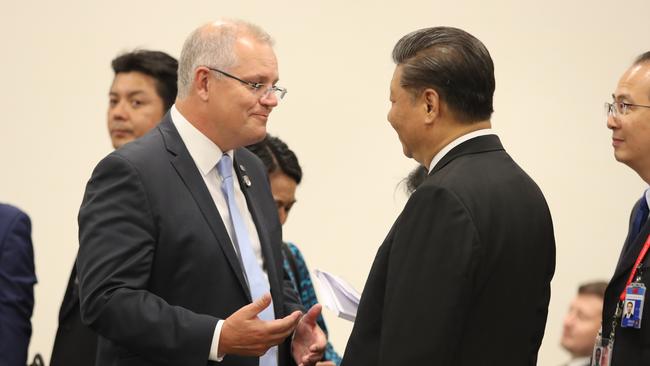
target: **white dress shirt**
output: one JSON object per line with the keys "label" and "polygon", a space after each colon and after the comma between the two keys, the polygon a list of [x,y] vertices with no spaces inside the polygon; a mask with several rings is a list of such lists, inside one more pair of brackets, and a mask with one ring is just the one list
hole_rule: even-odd
{"label": "white dress shirt", "polygon": [[429,174],[438,162],[450,151],[455,147],[459,145],[464,142],[477,137],[482,136],[494,134],[491,128],[482,129],[473,131],[464,135],[460,136],[441,149],[433,158],[429,166]]}
{"label": "white dress shirt", "polygon": [[[218,146],[189,122],[173,105],[170,110],[172,120],[180,136],[199,171],[218,210],[222,221],[234,246],[236,245],[233,239],[234,231],[230,217],[227,201],[221,189],[221,178],[216,167],[224,153]],[[259,264],[264,270],[260,240],[254,222],[235,172],[233,170],[235,200],[246,226],[252,246]],[[223,320],[219,320],[215,329],[210,351],[209,359],[213,361],[221,361],[222,357],[218,357],[218,346]],[[233,158],[234,150],[224,152]],[[235,247],[236,252],[240,251]]]}
{"label": "white dress shirt", "polygon": [[585,366],[590,364],[590,357],[581,357],[579,358],[575,358],[568,362],[565,366]]}

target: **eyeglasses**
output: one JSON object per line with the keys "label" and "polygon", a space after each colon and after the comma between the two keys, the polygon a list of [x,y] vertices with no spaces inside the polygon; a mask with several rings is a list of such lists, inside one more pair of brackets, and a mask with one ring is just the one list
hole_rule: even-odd
{"label": "eyeglasses", "polygon": [[250,87],[255,95],[260,98],[265,98],[271,94],[275,96],[278,101],[284,97],[288,92],[286,88],[282,88],[274,85],[265,88],[265,84],[252,82],[241,79],[228,73],[218,69],[207,66],[206,67],[210,70],[217,72],[225,76],[238,81],[247,86]]}
{"label": "eyeglasses", "polygon": [[621,115],[626,115],[630,111],[630,107],[635,107],[650,108],[650,106],[646,105],[641,105],[622,102],[618,102],[610,103],[606,102],[604,105],[604,111],[607,117],[611,115],[615,117]]}

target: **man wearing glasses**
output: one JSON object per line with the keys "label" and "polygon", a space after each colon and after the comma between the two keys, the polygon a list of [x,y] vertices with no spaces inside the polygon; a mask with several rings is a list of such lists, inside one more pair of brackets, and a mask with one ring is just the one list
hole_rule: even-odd
{"label": "man wearing glasses", "polygon": [[[650,319],[640,321],[640,327],[620,325],[624,322],[622,305],[632,300],[636,301],[643,287],[650,285],[648,269],[648,255],[643,256],[645,247],[649,245],[650,225],[648,221],[648,203],[650,199],[650,191],[646,189],[634,206],[630,219],[629,231],[621,252],[617,266],[605,293],[602,321],[602,337],[610,339],[613,332],[614,338],[611,366],[620,366],[650,365]],[[613,95],[613,103],[606,103],[607,127],[612,130],[612,143],[616,160],[625,164],[634,170],[645,182],[650,184],[650,52],[646,52],[638,57],[633,64],[622,76]],[[639,315],[647,317],[650,312],[646,295]],[[612,333],[612,322],[617,323]]]}
{"label": "man wearing glasses", "polygon": [[282,270],[281,227],[262,163],[243,147],[264,139],[268,116],[287,92],[276,85],[279,71],[270,36],[257,26],[240,21],[219,21],[198,28],[185,41],[179,63],[178,97],[175,105],[152,132],[109,155],[98,164],[88,184],[79,215],[80,245],[78,264],[82,318],[99,334],[97,365],[206,365],[210,361],[220,361],[220,365],[287,365],[293,360],[298,364],[312,365],[322,357],[326,341],[315,321],[321,309],[318,304],[302,316],[298,297]]}

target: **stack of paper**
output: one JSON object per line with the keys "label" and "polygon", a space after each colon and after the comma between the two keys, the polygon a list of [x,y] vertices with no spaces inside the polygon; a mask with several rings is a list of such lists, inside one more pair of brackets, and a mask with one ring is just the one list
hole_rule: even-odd
{"label": "stack of paper", "polygon": [[360,295],[352,286],[342,279],[330,273],[316,269],[314,272],[319,286],[321,298],[321,303],[326,307],[337,314],[337,316],[350,321],[355,321],[357,310],[359,305]]}

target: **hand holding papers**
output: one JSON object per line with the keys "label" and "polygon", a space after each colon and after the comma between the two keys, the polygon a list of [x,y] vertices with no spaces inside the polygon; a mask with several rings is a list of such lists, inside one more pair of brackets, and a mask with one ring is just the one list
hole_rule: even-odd
{"label": "hand holding papers", "polygon": [[319,286],[321,298],[323,305],[336,313],[338,317],[351,321],[355,320],[360,298],[360,294],[350,285],[342,279],[330,273],[316,269],[314,272]]}

